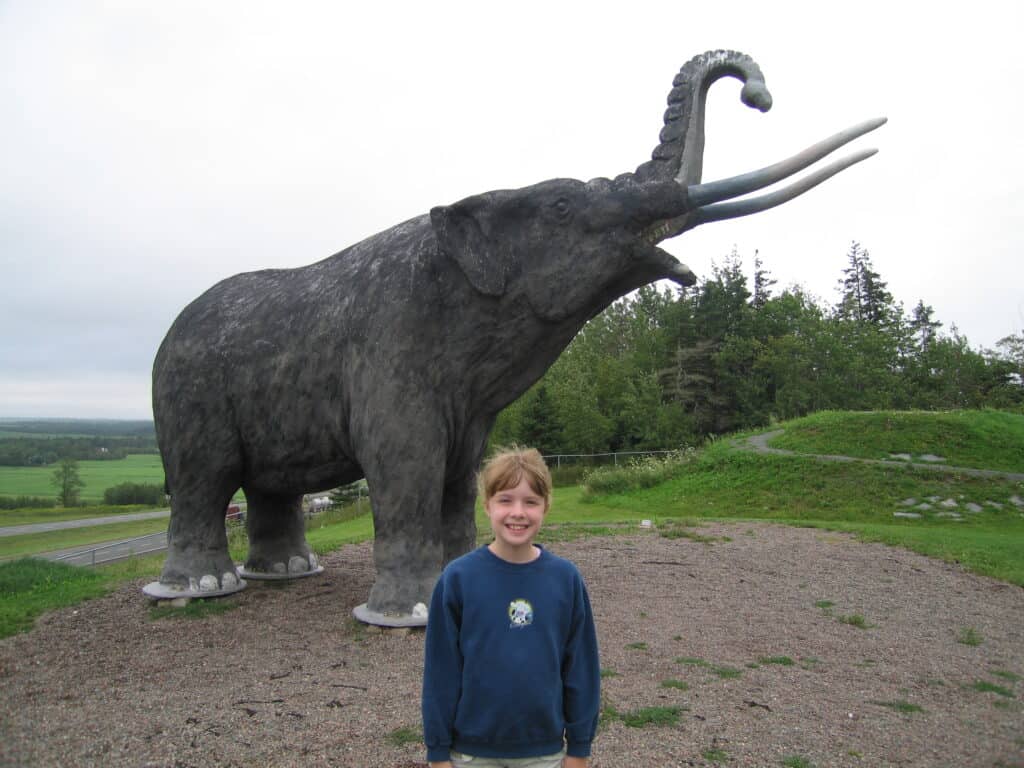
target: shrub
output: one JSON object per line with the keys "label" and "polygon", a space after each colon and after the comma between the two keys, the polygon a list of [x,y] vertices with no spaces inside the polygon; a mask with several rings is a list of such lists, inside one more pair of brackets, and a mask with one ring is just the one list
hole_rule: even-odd
{"label": "shrub", "polygon": [[125,482],[104,490],[104,504],[111,505],[130,505],[134,504],[153,505],[165,505],[165,493],[163,485],[150,483],[137,483]]}
{"label": "shrub", "polygon": [[624,493],[654,486],[666,481],[680,474],[697,453],[693,448],[678,450],[664,456],[650,456],[633,459],[621,466],[596,468],[586,472],[583,478],[584,498],[601,495]]}
{"label": "shrub", "polygon": [[23,496],[0,496],[0,509],[7,509],[52,508],[56,506],[57,502],[55,498],[49,497]]}

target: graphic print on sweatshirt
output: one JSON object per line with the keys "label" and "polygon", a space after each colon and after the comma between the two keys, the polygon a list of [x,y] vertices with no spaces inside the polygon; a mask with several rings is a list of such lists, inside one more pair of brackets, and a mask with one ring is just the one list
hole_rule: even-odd
{"label": "graphic print on sweatshirt", "polygon": [[509,603],[508,614],[511,621],[510,628],[523,628],[533,623],[534,614],[532,605],[526,599],[518,598]]}

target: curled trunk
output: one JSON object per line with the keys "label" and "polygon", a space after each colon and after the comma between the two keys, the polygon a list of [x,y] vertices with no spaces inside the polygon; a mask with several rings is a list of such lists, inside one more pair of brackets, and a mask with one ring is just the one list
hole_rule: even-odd
{"label": "curled trunk", "polygon": [[759,67],[750,56],[734,51],[719,50],[706,52],[688,61],[674,78],[658,146],[652,151],[652,159],[637,168],[636,175],[641,181],[675,179],[687,186],[700,183],[704,145],[704,121],[707,91],[714,82],[725,76],[736,77],[745,83],[740,97],[745,104],[763,111],[770,109],[772,100]]}

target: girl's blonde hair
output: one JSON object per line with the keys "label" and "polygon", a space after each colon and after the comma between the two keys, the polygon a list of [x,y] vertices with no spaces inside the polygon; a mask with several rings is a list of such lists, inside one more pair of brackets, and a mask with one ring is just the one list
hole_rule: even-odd
{"label": "girl's blonde hair", "polygon": [[499,492],[515,487],[525,478],[533,492],[544,498],[546,508],[550,508],[552,483],[550,472],[540,453],[536,449],[513,446],[498,450],[485,465],[478,476],[479,490],[485,502]]}

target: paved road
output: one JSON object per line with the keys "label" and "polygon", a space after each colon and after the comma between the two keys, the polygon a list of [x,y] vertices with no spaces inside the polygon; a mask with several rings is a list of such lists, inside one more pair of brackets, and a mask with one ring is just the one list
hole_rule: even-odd
{"label": "paved road", "polygon": [[165,509],[146,512],[130,513],[118,515],[41,523],[0,527],[0,537],[37,533],[64,529],[88,527],[106,524],[139,520],[153,519],[169,516],[169,510]]}

